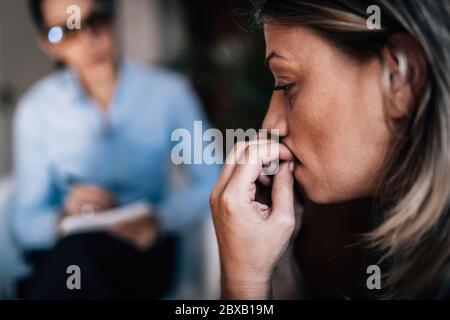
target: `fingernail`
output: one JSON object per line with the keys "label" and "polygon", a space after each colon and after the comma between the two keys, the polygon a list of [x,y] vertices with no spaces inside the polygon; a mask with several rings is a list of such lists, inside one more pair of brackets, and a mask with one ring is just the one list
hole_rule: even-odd
{"label": "fingernail", "polygon": [[291,172],[292,173],[294,172],[295,168],[295,163],[294,161],[290,161],[289,165],[289,169]]}

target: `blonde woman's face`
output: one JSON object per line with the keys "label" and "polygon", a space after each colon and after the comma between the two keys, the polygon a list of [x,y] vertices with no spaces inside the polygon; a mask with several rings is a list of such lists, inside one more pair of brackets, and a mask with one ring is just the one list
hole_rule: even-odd
{"label": "blonde woman's face", "polygon": [[283,143],[295,154],[298,162],[295,172],[296,181],[301,184],[310,199],[318,203],[333,203],[372,195],[379,177],[391,137],[386,120],[383,105],[382,76],[381,65],[377,57],[363,63],[351,60],[307,28],[272,25],[266,25],[265,30],[268,64],[274,76],[276,86],[284,86],[283,90],[274,92],[263,126],[267,129],[279,129]]}

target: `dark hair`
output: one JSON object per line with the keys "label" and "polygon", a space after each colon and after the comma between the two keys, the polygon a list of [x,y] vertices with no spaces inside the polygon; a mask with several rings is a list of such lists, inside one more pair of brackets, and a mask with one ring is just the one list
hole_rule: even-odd
{"label": "dark hair", "polygon": [[[44,0],[28,0],[29,9],[33,21],[40,32],[45,31],[46,27],[43,15],[42,8],[42,4]],[[115,10],[115,0],[94,0],[97,4],[97,5],[101,10],[106,12],[112,16],[114,16]]]}
{"label": "dark hair", "polygon": [[[288,0],[257,0],[255,3],[256,10],[255,15],[256,22],[260,25],[267,23],[272,23],[288,25],[301,25],[309,27],[317,33],[321,35],[333,45],[356,58],[362,59],[382,48],[393,33],[405,31],[399,22],[392,16],[387,14],[387,10],[383,10],[382,25],[382,29],[370,31],[366,27],[365,21],[369,16],[366,11],[369,6],[373,4],[381,5],[378,1],[368,0],[337,0],[333,1],[323,0],[308,1]],[[341,19],[340,24],[333,24],[332,21],[337,21]]]}

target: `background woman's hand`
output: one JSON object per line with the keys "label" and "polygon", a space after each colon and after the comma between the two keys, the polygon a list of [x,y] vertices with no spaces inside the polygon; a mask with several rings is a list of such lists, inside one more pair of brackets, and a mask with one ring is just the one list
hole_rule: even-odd
{"label": "background woman's hand", "polygon": [[64,212],[66,216],[72,216],[76,215],[94,213],[114,208],[116,205],[116,199],[112,193],[100,187],[91,185],[79,184],[74,186],[70,191],[64,202]]}
{"label": "background woman's hand", "polygon": [[[96,186],[79,184],[74,186],[65,200],[64,207],[65,214],[62,219],[69,216],[84,214],[101,214],[101,212],[116,207],[117,203],[113,194],[106,190]],[[114,226],[107,230],[109,233],[126,241],[138,248],[144,250],[150,248],[154,243],[159,233],[159,229],[157,220],[155,214],[152,214],[147,217],[122,223]]]}
{"label": "background woman's hand", "polygon": [[152,247],[158,237],[160,228],[155,214],[152,214],[147,217],[131,221],[128,221],[112,227],[109,230],[109,232],[118,237],[128,242],[133,245],[137,248],[142,250],[146,250]]}
{"label": "background woman's hand", "polygon": [[[269,297],[271,288],[271,280],[274,269],[286,250],[295,228],[293,163],[294,158],[288,148],[271,140],[258,140],[247,144],[238,143],[230,154],[221,176],[211,196],[211,205],[219,244],[222,272],[222,289],[224,298],[235,299],[263,299]],[[273,181],[270,206],[256,201],[256,184],[261,174],[263,166],[278,158],[278,152],[270,152],[275,148],[279,148],[279,160],[284,161]],[[231,159],[239,159],[239,164],[235,164]]]}

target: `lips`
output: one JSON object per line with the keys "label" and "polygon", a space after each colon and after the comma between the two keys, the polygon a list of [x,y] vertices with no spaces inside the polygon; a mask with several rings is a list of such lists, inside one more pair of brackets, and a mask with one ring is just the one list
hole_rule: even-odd
{"label": "lips", "polygon": [[292,151],[292,148],[290,148],[287,141],[283,141],[282,144],[283,145],[285,146],[294,157],[295,159],[294,158],[296,169],[298,165],[299,166],[303,166],[303,162],[301,158],[300,158],[298,154],[297,154]]}
{"label": "lips", "polygon": [[294,171],[303,166],[303,163],[297,160],[296,162],[295,160],[295,164]]}

